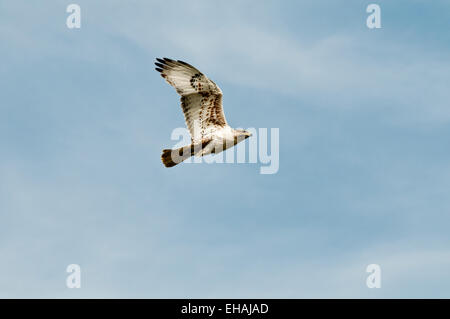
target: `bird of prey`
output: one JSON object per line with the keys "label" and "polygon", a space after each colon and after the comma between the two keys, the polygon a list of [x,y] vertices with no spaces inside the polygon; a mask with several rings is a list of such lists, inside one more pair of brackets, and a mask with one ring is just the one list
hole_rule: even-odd
{"label": "bird of prey", "polygon": [[185,120],[191,136],[191,144],[177,149],[164,149],[161,157],[163,164],[167,167],[172,167],[192,156],[203,156],[213,153],[217,154],[233,146],[251,136],[250,132],[231,128],[226,121],[222,106],[222,91],[213,81],[209,79],[201,72],[191,65],[183,61],[166,58],[161,59],[157,58],[155,63],[156,69],[167,82],[174,87],[176,91],[181,97],[181,105]]}

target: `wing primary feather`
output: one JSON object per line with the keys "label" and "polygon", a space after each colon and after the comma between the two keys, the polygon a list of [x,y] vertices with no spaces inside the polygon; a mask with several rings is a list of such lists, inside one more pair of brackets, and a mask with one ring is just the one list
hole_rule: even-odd
{"label": "wing primary feather", "polygon": [[184,65],[192,67],[191,65],[181,60],[178,60],[176,61]]}

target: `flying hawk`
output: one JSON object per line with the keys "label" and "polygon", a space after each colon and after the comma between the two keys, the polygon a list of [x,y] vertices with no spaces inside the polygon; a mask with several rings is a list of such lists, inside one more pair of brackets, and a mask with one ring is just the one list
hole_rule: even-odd
{"label": "flying hawk", "polygon": [[172,167],[192,156],[202,156],[213,153],[219,153],[233,146],[251,136],[250,132],[243,130],[237,130],[230,127],[226,121],[222,106],[222,91],[216,84],[197,69],[186,62],[165,58],[161,59],[157,58],[155,63],[156,69],[161,75],[181,96],[181,105],[191,137],[191,144],[177,149],[164,149],[161,156],[163,164],[167,167]]}

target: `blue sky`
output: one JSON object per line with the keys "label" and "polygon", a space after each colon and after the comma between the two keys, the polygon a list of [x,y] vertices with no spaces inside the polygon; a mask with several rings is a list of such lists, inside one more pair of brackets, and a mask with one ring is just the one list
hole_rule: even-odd
{"label": "blue sky", "polygon": [[[367,1],[188,1],[80,1],[82,28],[74,31],[65,26],[67,1],[17,1],[0,1],[0,238],[0,297],[121,298],[221,298],[228,297],[313,298],[450,297],[450,163],[450,107],[449,1],[376,1],[381,7],[382,29],[370,30],[365,25]],[[280,170],[275,175],[259,175],[260,164],[222,164],[182,165],[166,170],[160,161],[160,150],[176,144],[169,139],[173,129],[185,125],[176,94],[154,70],[153,58],[164,56],[184,60],[198,67],[223,89],[226,120],[234,127],[280,128]],[[365,267],[375,262],[382,268],[382,289],[367,289]],[[66,288],[66,266],[75,263],[82,267],[82,289]]]}

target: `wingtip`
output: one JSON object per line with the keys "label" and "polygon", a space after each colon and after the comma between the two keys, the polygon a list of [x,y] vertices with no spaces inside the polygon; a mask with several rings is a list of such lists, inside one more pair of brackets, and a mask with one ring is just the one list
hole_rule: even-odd
{"label": "wingtip", "polygon": [[184,61],[180,60],[175,60],[165,57],[161,58],[155,58],[157,62],[154,63],[159,66],[158,63],[162,64],[163,65],[167,65],[167,63],[178,63],[182,64],[186,66],[191,66],[190,64]]}

